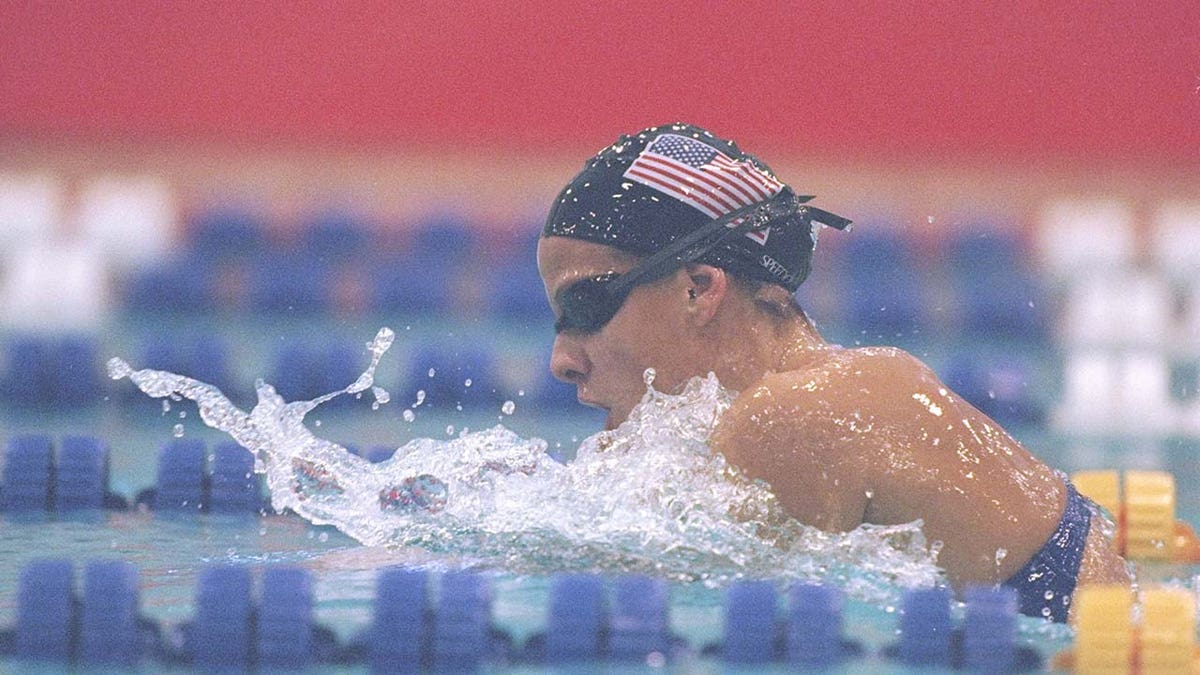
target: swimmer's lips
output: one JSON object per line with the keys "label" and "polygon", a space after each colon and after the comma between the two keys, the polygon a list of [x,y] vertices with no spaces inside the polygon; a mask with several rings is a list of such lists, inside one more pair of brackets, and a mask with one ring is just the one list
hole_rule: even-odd
{"label": "swimmer's lips", "polygon": [[610,430],[614,429],[618,426],[618,422],[615,419],[609,407],[598,402],[582,398],[577,396],[577,400],[580,404],[605,411],[607,415],[605,422],[605,430]]}

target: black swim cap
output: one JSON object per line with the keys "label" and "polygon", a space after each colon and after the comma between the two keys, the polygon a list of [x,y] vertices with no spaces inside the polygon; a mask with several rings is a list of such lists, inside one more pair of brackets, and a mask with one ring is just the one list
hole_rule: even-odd
{"label": "black swim cap", "polygon": [[[679,123],[646,129],[634,136],[623,136],[587,162],[582,172],[569,182],[551,208],[541,236],[571,237],[608,245],[638,255],[650,255],[667,244],[736,209],[772,199],[795,199],[801,205],[812,197],[797,196],[760,160],[742,151],[733,143],[696,126]],[[819,223],[844,229],[851,221],[809,206],[802,206],[757,231],[728,237],[696,260],[742,276],[777,284],[794,292],[809,274]]]}

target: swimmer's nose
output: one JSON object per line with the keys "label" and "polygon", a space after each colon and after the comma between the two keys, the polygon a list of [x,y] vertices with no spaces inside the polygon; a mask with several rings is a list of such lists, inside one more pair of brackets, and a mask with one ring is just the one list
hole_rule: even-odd
{"label": "swimmer's nose", "polygon": [[550,362],[550,369],[555,378],[567,383],[580,384],[585,380],[590,368],[590,364],[584,352],[568,334],[560,333],[554,339]]}

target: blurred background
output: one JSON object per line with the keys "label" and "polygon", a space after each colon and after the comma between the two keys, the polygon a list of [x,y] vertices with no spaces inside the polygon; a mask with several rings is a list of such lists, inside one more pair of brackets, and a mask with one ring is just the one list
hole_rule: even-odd
{"label": "blurred background", "polygon": [[101,434],[113,444],[120,491],[149,485],[153,450],[174,435],[208,433],[182,406],[168,410],[103,376],[109,357],[200,377],[251,406],[255,378],[265,378],[289,398],[311,397],[349,384],[367,363],[362,346],[385,324],[399,335],[379,374],[393,401],[375,411],[367,400],[338,403],[318,414],[319,434],[362,450],[502,423],[566,456],[601,422],[545,371],[553,328],[532,258],[541,220],[555,194],[589,156],[621,134],[680,119],[707,127],[762,158],[790,185],[857,223],[852,233],[825,232],[800,299],[827,337],[843,344],[898,344],[929,362],[950,385],[1063,469],[1189,463],[1200,440],[1200,11],[1195,3],[893,3],[725,3],[700,12],[657,2],[593,3],[174,3],[128,0],[104,3],[7,2],[0,15],[0,436],[31,430]]}

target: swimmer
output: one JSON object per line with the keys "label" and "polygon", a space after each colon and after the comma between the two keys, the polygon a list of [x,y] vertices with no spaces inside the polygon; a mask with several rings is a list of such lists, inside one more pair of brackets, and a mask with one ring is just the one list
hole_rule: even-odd
{"label": "swimmer", "polygon": [[807,203],[813,198],[796,194],[765,165],[730,142],[692,125],[674,124],[623,137],[590,160],[553,203],[538,244],[538,266],[557,325],[550,366],[556,378],[575,385],[579,402],[608,411],[607,428],[619,426],[644,394],[643,371],[655,368],[655,387],[669,392],[693,377],[715,373],[722,385],[739,394],[714,431],[712,447],[749,476],[766,481],[789,515],[826,531],[848,531],[864,523],[890,525],[922,520],[927,540],[940,543],[939,562],[956,588],[971,584],[1002,584],[1016,588],[1022,613],[1066,621],[1071,594],[1078,584],[1129,581],[1126,564],[1092,518],[1093,508],[1062,475],[1035,458],[1000,426],[949,389],[918,359],[895,347],[844,348],[824,340],[792,295],[808,275],[819,227],[847,228],[849,221]]}

